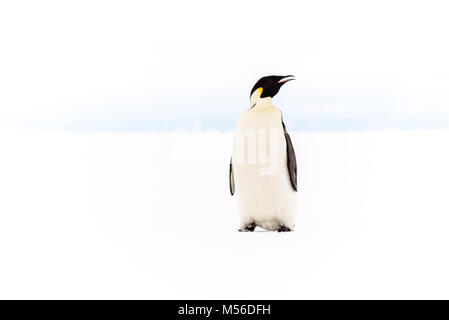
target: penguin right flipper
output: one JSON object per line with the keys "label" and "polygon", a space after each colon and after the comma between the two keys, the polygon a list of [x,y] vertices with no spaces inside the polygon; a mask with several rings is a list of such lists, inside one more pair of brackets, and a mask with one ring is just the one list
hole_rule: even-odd
{"label": "penguin right flipper", "polygon": [[297,167],[295,151],[289,135],[286,130],[286,128],[284,123],[282,120],[282,124],[284,131],[284,135],[286,140],[287,148],[287,165],[289,173],[290,180],[292,187],[296,192],[297,190]]}
{"label": "penguin right flipper", "polygon": [[235,191],[235,186],[234,177],[232,161],[232,157],[231,156],[230,166],[229,175],[230,191],[231,195],[234,195]]}

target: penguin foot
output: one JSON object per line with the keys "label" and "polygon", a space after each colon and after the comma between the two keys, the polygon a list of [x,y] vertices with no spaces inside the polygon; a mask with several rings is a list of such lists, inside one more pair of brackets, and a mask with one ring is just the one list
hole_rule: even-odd
{"label": "penguin foot", "polygon": [[239,232],[253,232],[255,230],[256,224],[254,223],[249,223],[251,224],[246,225],[242,228],[239,229]]}
{"label": "penguin foot", "polygon": [[280,232],[291,232],[292,230],[284,225],[281,224],[278,229],[277,231]]}

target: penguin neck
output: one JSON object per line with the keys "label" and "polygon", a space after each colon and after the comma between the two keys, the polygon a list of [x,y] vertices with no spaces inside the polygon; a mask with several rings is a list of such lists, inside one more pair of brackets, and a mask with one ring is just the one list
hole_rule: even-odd
{"label": "penguin neck", "polygon": [[266,98],[261,98],[257,100],[255,104],[251,109],[257,111],[255,110],[260,110],[270,108],[275,108],[274,104],[272,102],[272,98],[270,97],[264,97]]}

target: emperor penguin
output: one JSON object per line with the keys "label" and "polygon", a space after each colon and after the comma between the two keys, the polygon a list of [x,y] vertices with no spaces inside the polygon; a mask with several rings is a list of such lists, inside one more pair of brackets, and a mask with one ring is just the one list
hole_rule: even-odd
{"label": "emperor penguin", "polygon": [[231,194],[236,196],[240,215],[240,231],[254,232],[256,225],[266,230],[283,232],[288,231],[293,231],[295,224],[296,204],[298,187],[297,182],[297,170],[296,157],[292,142],[284,124],[281,112],[273,103],[272,99],[284,84],[295,79],[291,74],[287,76],[266,76],[258,80],[251,90],[250,95],[250,108],[242,113],[237,122],[234,138],[234,146],[230,164],[229,177],[230,190]]}

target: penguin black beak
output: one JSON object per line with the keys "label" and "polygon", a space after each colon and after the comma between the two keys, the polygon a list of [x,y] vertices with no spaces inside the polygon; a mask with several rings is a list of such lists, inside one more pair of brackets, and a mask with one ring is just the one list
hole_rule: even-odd
{"label": "penguin black beak", "polygon": [[278,83],[279,84],[283,84],[289,81],[294,80],[295,80],[295,77],[293,75],[289,75],[287,76],[281,77],[283,78],[279,80]]}

